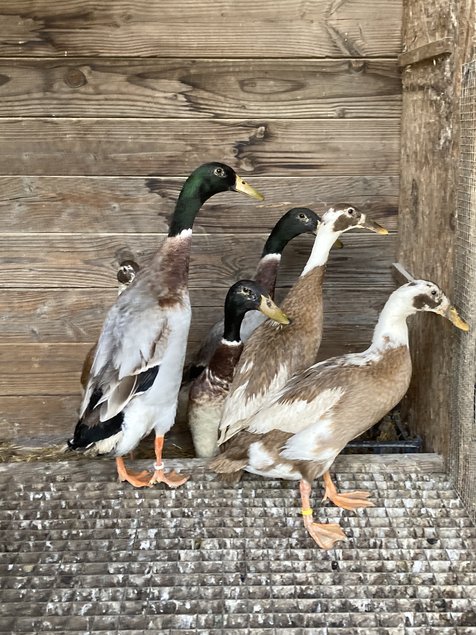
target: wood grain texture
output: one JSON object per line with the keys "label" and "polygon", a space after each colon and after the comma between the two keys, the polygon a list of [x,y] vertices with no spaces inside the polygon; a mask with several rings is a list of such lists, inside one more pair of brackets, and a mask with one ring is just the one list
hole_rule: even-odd
{"label": "wood grain texture", "polygon": [[[153,234],[97,235],[8,234],[0,236],[0,265],[3,288],[27,287],[34,288],[81,288],[106,287],[114,284],[117,266],[117,254],[126,248],[138,256],[140,262],[145,263],[164,237]],[[249,276],[254,270],[264,243],[265,235],[204,235],[194,236],[189,284],[190,288],[205,287],[228,287],[239,278]],[[394,259],[395,235],[384,236],[354,231],[344,236],[345,249],[331,251],[327,275],[331,285],[348,287],[351,280],[355,287],[392,284],[391,265]],[[286,249],[286,263],[278,280],[280,286],[290,286],[301,272],[309,255],[313,237],[306,235],[290,243]]]}
{"label": "wood grain texture", "polygon": [[[459,104],[462,63],[470,57],[475,20],[474,1],[434,0],[431,12],[424,0],[405,0],[404,36],[405,50],[416,48],[438,39],[449,37],[455,42],[453,54],[407,68],[403,74],[403,106],[401,152],[402,160],[398,260],[414,277],[432,279],[452,297],[453,283],[458,146]],[[410,324],[411,344],[413,348],[414,369],[412,381],[403,410],[414,431],[422,435],[426,449],[438,451],[448,458],[451,432],[450,398],[452,366],[452,351],[456,335],[451,325],[446,321],[435,316],[417,316]]]}
{"label": "wood grain texture", "polygon": [[260,174],[268,176],[285,175],[302,176],[331,175],[398,174],[399,122],[395,120],[285,120],[259,121],[205,120],[91,119],[7,119],[2,120],[2,134],[0,138],[0,172],[5,175],[21,174],[40,175],[113,175],[186,176],[201,163],[220,159],[246,175]]}
{"label": "wood grain texture", "polygon": [[0,116],[57,117],[89,117],[230,118],[333,118],[399,118],[401,113],[401,83],[396,60],[268,60],[179,60],[71,59],[64,60],[0,59]]}
{"label": "wood grain texture", "polygon": [[22,447],[37,447],[64,441],[71,436],[80,402],[80,394],[78,390],[76,395],[59,396],[55,395],[34,396],[30,395],[20,396],[0,397],[0,442],[15,443]]}
{"label": "wood grain texture", "polygon": [[3,0],[0,9],[0,54],[12,56],[62,56],[201,57],[288,57],[347,57],[366,56],[373,57],[396,56],[400,51],[401,0],[352,0],[345,2],[330,0],[316,0],[304,3],[297,0],[273,0],[229,2],[225,0],[199,0],[192,2],[133,0],[57,0],[53,3],[45,0]]}
{"label": "wood grain texture", "polygon": [[[0,396],[57,395],[80,395],[80,375],[83,361],[93,342],[83,343],[73,343],[20,344],[0,344]],[[368,323],[359,325],[347,323],[339,325],[328,325],[324,333],[318,359],[326,359],[334,355],[363,350],[368,346],[374,324]],[[198,343],[192,335],[187,357]]]}
{"label": "wood grain texture", "polygon": [[[82,289],[2,290],[0,297],[0,342],[5,343],[88,343],[97,338],[106,314],[116,297],[115,289]],[[380,286],[356,289],[350,288],[335,289],[326,280],[324,298],[326,328],[337,343],[339,350],[344,350],[341,346],[352,347],[356,341],[362,342],[363,338],[376,323],[379,312],[392,290],[392,286],[384,287]],[[201,341],[213,323],[222,317],[224,300],[227,290],[223,288],[206,288],[191,290],[193,313],[190,341],[195,344]],[[338,340],[347,326],[351,337],[340,344]],[[278,288],[276,296],[279,303],[286,294],[288,289]]]}
{"label": "wood grain texture", "polygon": [[[180,178],[130,177],[39,177],[13,176],[0,178],[0,212],[2,232],[89,233],[132,233],[167,232],[170,216],[184,181]],[[398,176],[322,177],[318,176],[313,178],[284,177],[280,178],[253,177],[253,185],[267,197],[262,204],[250,198],[232,193],[221,194],[210,199],[203,207],[194,224],[194,232],[224,233],[268,232],[287,210],[296,205],[309,207],[317,212],[325,209],[324,201],[329,205],[339,201],[348,201],[364,210],[390,230],[397,229]]]}

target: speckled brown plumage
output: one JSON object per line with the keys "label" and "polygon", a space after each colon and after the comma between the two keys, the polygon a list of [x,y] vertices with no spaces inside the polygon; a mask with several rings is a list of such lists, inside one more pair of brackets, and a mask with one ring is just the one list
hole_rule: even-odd
{"label": "speckled brown plumage", "polygon": [[[312,422],[312,407],[304,418],[296,420],[296,434],[278,429],[273,429],[263,434],[247,430],[240,432],[224,445],[222,454],[211,462],[211,469],[227,475],[224,479],[230,482],[238,481],[242,471],[248,466],[250,446],[258,441],[271,460],[262,469],[272,471],[279,466],[291,469],[309,482],[323,473],[345,445],[371,427],[402,399],[409,385],[411,374],[411,360],[408,347],[401,346],[389,349],[377,359],[371,359],[366,363],[353,364],[350,355],[330,359],[298,373],[293,376],[276,398],[257,415],[262,420],[267,417],[279,427],[279,421],[274,415],[287,406],[290,413],[298,402],[317,403],[320,397],[330,390],[341,389],[342,395],[331,409],[325,413],[325,420],[331,422],[326,431],[326,440],[319,433],[319,420]],[[315,446],[307,449],[308,453],[314,454],[315,460],[287,459],[282,453],[291,438],[314,426],[316,430]],[[307,433],[307,441],[313,436]]]}

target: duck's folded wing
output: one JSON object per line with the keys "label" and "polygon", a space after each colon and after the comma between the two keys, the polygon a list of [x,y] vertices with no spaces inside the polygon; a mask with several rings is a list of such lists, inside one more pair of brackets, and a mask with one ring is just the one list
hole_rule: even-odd
{"label": "duck's folded wing", "polygon": [[265,434],[274,430],[296,434],[309,426],[322,420],[340,401],[344,394],[344,389],[337,383],[330,381],[329,373],[316,373],[316,367],[312,367],[295,375],[281,389],[270,395],[269,400],[251,417],[241,420],[229,426],[224,437],[220,439],[220,444],[231,438],[243,430],[258,434]]}
{"label": "duck's folded wing", "polygon": [[100,420],[104,421],[119,413],[137,392],[144,392],[151,384],[151,377],[155,378],[168,342],[169,332],[167,314],[161,310],[157,304],[146,307],[137,307],[132,303],[117,302],[110,311],[107,317],[99,340],[88,383],[80,411],[80,418],[89,409],[101,406]]}

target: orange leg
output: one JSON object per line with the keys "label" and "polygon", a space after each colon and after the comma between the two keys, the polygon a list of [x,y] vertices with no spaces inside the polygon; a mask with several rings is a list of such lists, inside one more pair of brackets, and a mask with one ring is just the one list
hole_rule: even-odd
{"label": "orange leg", "polygon": [[325,550],[333,548],[334,543],[346,539],[344,532],[338,524],[325,523],[325,524],[313,522],[313,517],[312,510],[310,506],[310,501],[311,485],[304,479],[300,481],[300,489],[302,508],[301,512],[303,516],[304,524],[309,534],[320,547]]}
{"label": "orange leg", "polygon": [[323,500],[331,500],[335,505],[344,509],[351,510],[375,506],[373,502],[367,500],[370,495],[370,492],[362,491],[355,491],[339,494],[331,478],[329,471],[326,471],[323,476],[325,487],[325,491]]}
{"label": "orange leg", "polygon": [[162,482],[169,486],[169,487],[176,488],[182,485],[187,481],[189,477],[181,475],[173,470],[167,474],[164,471],[164,465],[162,459],[162,452],[164,441],[164,437],[155,437],[155,445],[156,463],[154,467],[154,473],[149,481],[149,485],[153,485],[155,483]]}
{"label": "orange leg", "polygon": [[143,471],[139,473],[132,472],[128,472],[125,465],[123,457],[116,457],[116,465],[120,481],[126,481],[135,487],[144,487],[149,485],[149,479],[145,476],[150,476],[148,471]]}

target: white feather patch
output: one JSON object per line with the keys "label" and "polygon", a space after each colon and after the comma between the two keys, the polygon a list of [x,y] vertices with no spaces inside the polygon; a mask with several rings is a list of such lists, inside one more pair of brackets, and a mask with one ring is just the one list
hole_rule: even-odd
{"label": "white feather patch", "polygon": [[284,391],[275,397],[273,404],[260,410],[251,420],[247,428],[251,432],[263,434],[272,430],[278,430],[296,434],[313,424],[320,425],[321,420],[338,402],[344,393],[344,389],[338,387],[322,391],[317,398],[310,402],[303,400],[299,400],[286,403],[277,403]]}

